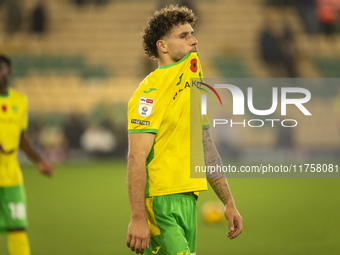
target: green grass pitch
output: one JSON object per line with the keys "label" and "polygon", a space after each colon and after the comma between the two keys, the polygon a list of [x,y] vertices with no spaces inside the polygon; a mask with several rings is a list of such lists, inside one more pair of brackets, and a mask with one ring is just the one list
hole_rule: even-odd
{"label": "green grass pitch", "polygon": [[[34,166],[23,166],[28,201],[29,229],[29,236],[33,255],[125,255],[132,254],[125,245],[127,227],[130,215],[126,184],[126,161],[105,161],[99,162],[77,164],[73,163],[57,166],[54,178],[50,179],[40,176]],[[199,215],[198,222],[198,255],[249,254],[255,255],[272,254],[281,255],[292,254],[327,255],[338,254],[340,249],[340,219],[339,215],[340,207],[339,191],[340,179],[228,179],[239,210],[244,219],[244,231],[237,239],[231,240],[226,238],[227,226],[227,221],[217,225],[207,225]],[[199,211],[204,201],[217,199],[211,189],[207,192],[202,192],[198,202]],[[7,255],[6,235],[0,235],[0,255]]]}

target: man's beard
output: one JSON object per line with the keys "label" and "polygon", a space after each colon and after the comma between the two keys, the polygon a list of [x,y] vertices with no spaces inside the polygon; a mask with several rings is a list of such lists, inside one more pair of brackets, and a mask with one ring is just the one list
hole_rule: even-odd
{"label": "man's beard", "polygon": [[178,53],[174,56],[171,58],[176,62],[180,61],[183,57],[189,53],[189,52],[185,54],[183,53]]}

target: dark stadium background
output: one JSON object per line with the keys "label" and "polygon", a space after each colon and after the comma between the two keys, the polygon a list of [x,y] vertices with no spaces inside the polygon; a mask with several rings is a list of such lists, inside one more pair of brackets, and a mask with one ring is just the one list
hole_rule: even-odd
{"label": "dark stadium background", "polygon": [[[126,185],[126,155],[127,151],[126,110],[128,100],[143,77],[158,65],[144,57],[140,34],[147,19],[158,7],[177,1],[135,0],[79,1],[65,0],[43,0],[43,7],[37,9],[37,0],[0,1],[0,52],[9,55],[13,61],[12,86],[27,95],[29,101],[30,117],[29,135],[35,147],[54,163],[57,172],[51,180],[40,176],[34,166],[20,153],[28,199],[29,235],[33,255],[80,255],[133,254],[126,248],[125,241],[129,219],[129,208]],[[199,53],[205,78],[261,78],[278,77],[301,78],[338,78],[340,67],[340,48],[339,23],[334,37],[326,37],[320,33],[315,8],[303,4],[309,1],[219,0],[188,1],[199,17],[195,34],[199,42]],[[226,238],[227,221],[212,226],[204,222],[201,211],[204,201],[218,200],[211,190],[201,194],[198,205],[198,254],[339,254],[339,178],[230,178],[229,182],[238,208],[244,219],[244,233],[232,242]],[[253,159],[261,156],[262,163],[290,164],[292,159],[305,163],[340,163],[340,90],[326,87],[314,95],[309,107],[316,115],[306,122],[303,128],[293,133],[264,129],[252,130],[247,127],[232,143],[223,157],[225,162],[239,166],[245,163],[243,158]],[[6,235],[0,235],[0,254],[6,255]],[[292,153],[303,152],[302,157],[286,157]],[[44,25],[39,24],[43,15]],[[269,100],[264,92],[263,100]]]}

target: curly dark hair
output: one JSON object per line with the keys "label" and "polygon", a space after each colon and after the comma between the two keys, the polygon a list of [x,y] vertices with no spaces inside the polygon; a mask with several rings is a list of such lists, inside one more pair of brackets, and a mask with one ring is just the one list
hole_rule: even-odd
{"label": "curly dark hair", "polygon": [[143,41],[144,53],[150,57],[158,57],[158,53],[156,43],[157,41],[167,35],[173,27],[182,24],[188,23],[194,25],[196,21],[196,17],[192,10],[184,6],[181,7],[177,5],[171,5],[160,10],[155,12],[154,14],[149,20],[146,27],[144,28]]}
{"label": "curly dark hair", "polygon": [[2,62],[6,63],[9,68],[11,67],[11,60],[5,55],[0,55],[0,62]]}

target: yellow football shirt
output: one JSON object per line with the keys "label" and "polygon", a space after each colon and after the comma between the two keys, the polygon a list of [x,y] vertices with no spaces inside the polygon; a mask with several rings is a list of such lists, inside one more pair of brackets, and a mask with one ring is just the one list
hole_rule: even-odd
{"label": "yellow football shirt", "polygon": [[[129,102],[128,109],[128,133],[139,133],[148,132],[156,134],[154,144],[147,159],[146,166],[147,174],[146,197],[158,196],[179,193],[203,191],[207,189],[207,183],[205,178],[190,178],[190,94],[190,90],[195,89],[199,91],[196,87],[192,85],[194,79],[203,79],[202,71],[198,56],[196,52],[189,53],[179,61],[171,65],[161,66],[149,75],[142,81]],[[201,134],[203,128],[209,128],[209,122],[207,118],[203,118],[201,114],[194,114],[200,118],[194,125],[197,130]],[[202,135],[199,136],[200,140],[197,143],[200,148],[202,157],[198,158],[199,162],[193,164],[204,165]],[[198,102],[196,108],[191,110],[200,113],[200,100],[194,100]]]}
{"label": "yellow football shirt", "polygon": [[7,95],[0,95],[0,144],[7,153],[0,152],[0,187],[5,187],[19,185],[23,182],[22,174],[17,159],[17,153],[20,143],[21,132],[26,129],[28,124],[27,111],[27,102],[26,98],[23,94],[19,93],[12,89],[9,89]]}

